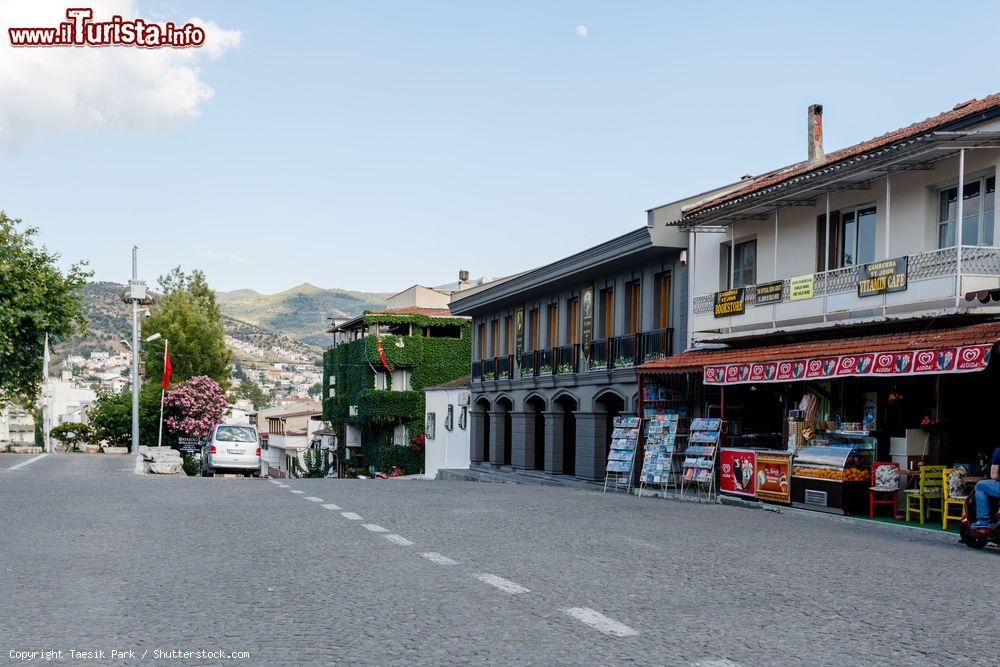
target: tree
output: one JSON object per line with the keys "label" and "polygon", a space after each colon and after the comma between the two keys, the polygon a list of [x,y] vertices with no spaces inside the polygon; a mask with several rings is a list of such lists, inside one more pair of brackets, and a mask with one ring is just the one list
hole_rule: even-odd
{"label": "tree", "polygon": [[298,478],[325,478],[333,467],[328,453],[314,448],[309,448],[303,454],[303,466],[300,466],[297,458],[293,459],[290,471],[291,476]]}
{"label": "tree", "polygon": [[[95,442],[105,441],[114,446],[131,446],[131,389],[127,387],[118,393],[100,391],[89,413],[89,422],[93,429]],[[159,435],[160,400],[160,385],[148,383],[141,387],[139,406],[140,444],[147,446],[156,446]]]}
{"label": "tree", "polygon": [[[50,436],[65,446],[72,445],[74,449],[77,443],[90,443],[94,436],[92,428],[86,424],[75,422],[67,422],[54,427],[50,430]],[[66,451],[72,451],[68,447]]]}
{"label": "tree", "polygon": [[221,421],[227,406],[223,390],[215,380],[207,376],[196,376],[170,389],[164,397],[165,414],[164,425],[171,434],[190,437],[205,438],[210,436],[213,428]]}
{"label": "tree", "polygon": [[308,389],[307,394],[312,397],[316,398],[315,397],[320,395],[323,387],[321,382],[316,382]]}
{"label": "tree", "polygon": [[161,334],[162,338],[144,346],[144,356],[147,382],[160,386],[163,369],[163,347],[165,339],[169,339],[169,351],[173,369],[172,382],[183,382],[196,376],[209,376],[225,389],[229,386],[231,353],[225,343],[225,333],[220,310],[213,291],[207,284],[204,274],[197,270],[188,275],[177,268],[158,280],[162,293],[161,301],[151,310],[151,316],[143,320],[143,336],[147,337],[155,333]]}
{"label": "tree", "polygon": [[239,398],[250,400],[255,409],[259,409],[269,404],[270,398],[257,383],[252,380],[244,379],[239,384],[234,394]]}
{"label": "tree", "polygon": [[34,404],[39,392],[42,370],[45,334],[49,334],[51,345],[70,336],[86,333],[86,319],[83,313],[82,289],[91,274],[85,270],[86,263],[73,264],[64,274],[56,265],[59,256],[34,243],[37,229],[29,227],[19,231],[21,220],[10,218],[0,210],[0,404],[15,400],[26,405]]}

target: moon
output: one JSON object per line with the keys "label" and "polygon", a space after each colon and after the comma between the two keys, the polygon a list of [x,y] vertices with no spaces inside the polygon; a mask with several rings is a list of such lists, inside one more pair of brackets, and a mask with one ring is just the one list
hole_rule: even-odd
{"label": "moon", "polygon": [[586,25],[578,25],[576,28],[576,33],[579,37],[584,38],[588,37],[589,31]]}

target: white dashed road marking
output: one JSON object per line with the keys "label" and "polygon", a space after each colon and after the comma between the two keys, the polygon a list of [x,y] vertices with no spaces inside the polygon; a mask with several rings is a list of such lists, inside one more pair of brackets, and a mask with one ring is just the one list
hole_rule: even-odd
{"label": "white dashed road marking", "polygon": [[349,520],[362,520],[361,516],[353,512],[341,512],[341,516]]}
{"label": "white dashed road marking", "polygon": [[492,574],[475,574],[475,578],[496,588],[502,591],[510,594],[529,593],[531,590],[514,582]]}
{"label": "white dashed road marking", "polygon": [[311,496],[307,497],[304,498],[308,501],[315,502],[323,503],[323,499],[317,497]]}
{"label": "white dashed road marking", "polygon": [[372,532],[381,533],[386,532],[389,530],[377,524],[372,524],[362,524],[362,527]]}
{"label": "white dashed road marking", "polygon": [[5,469],[9,471],[18,469],[26,466],[38,460],[48,456],[48,453],[42,453],[32,458]]}
{"label": "white dashed road marking", "polygon": [[279,488],[289,488],[289,485],[287,484],[282,484],[280,483],[278,484]]}
{"label": "white dashed road marking", "polygon": [[303,494],[304,492],[304,491],[296,489],[292,490],[291,489],[291,493],[296,494]]}
{"label": "white dashed road marking", "polygon": [[397,534],[390,534],[383,536],[390,541],[398,545],[403,546],[409,546],[415,543]]}
{"label": "white dashed road marking", "polygon": [[695,662],[691,663],[693,667],[741,667],[741,665],[728,659],[706,658],[707,659],[702,659]]}
{"label": "white dashed road marking", "polygon": [[421,553],[420,556],[430,561],[440,565],[456,565],[457,561],[435,552],[427,552],[425,553]]}
{"label": "white dashed road marking", "polygon": [[607,617],[593,609],[586,607],[563,608],[564,612],[586,625],[604,634],[617,637],[625,637],[639,635],[638,631],[626,625]]}
{"label": "white dashed road marking", "polygon": [[329,503],[330,504],[325,504],[321,506],[324,508],[330,510],[339,510],[342,508],[341,507],[335,504]]}

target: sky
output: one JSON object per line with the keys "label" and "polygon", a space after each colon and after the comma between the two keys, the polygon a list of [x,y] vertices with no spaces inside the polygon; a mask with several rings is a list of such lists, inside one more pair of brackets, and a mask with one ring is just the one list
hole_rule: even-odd
{"label": "sky", "polygon": [[11,25],[56,25],[68,5],[48,0],[0,0],[0,209],[40,230],[40,239],[66,265],[86,259],[97,280],[127,281],[132,247],[139,246],[140,276],[151,282],[174,266],[203,269],[214,288],[278,292],[301,283],[365,291],[395,291],[411,285],[451,283],[461,268],[476,276],[503,276],[547,263],[645,225],[646,209],[805,158],[807,105],[823,103],[826,151],[849,145],[951,108],[955,103],[1000,91],[995,71],[1000,3],[879,2],[418,2],[317,2],[92,0],[97,19],[113,14],[181,23],[193,18],[206,27],[206,45],[199,49],[76,48],[12,49],[5,35]]}

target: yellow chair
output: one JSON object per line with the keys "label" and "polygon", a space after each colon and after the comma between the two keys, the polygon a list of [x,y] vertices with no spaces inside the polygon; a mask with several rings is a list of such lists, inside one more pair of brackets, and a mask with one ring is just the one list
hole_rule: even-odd
{"label": "yellow chair", "polygon": [[[966,515],[965,502],[968,496],[965,489],[965,481],[966,469],[962,466],[945,470],[942,474],[943,501],[942,524],[943,529],[947,531],[949,519],[960,522]],[[958,511],[957,516],[949,512],[952,507],[957,507]]]}
{"label": "yellow chair", "polygon": [[[906,520],[909,521],[911,513],[917,513],[921,524],[924,524],[928,514],[936,512],[943,516],[943,502],[944,498],[942,484],[946,466],[933,466],[925,465],[920,468],[918,480],[918,488],[905,491],[906,503]],[[941,503],[935,507],[930,504],[934,499]]]}

